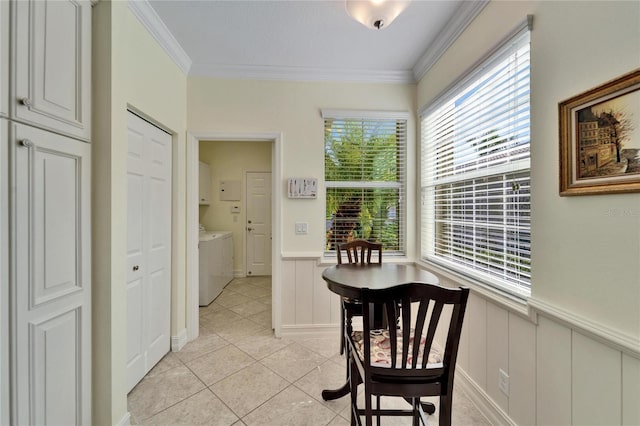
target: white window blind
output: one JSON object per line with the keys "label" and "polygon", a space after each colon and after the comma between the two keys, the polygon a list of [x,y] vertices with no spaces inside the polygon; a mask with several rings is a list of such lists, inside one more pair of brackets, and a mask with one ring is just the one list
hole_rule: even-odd
{"label": "white window blind", "polygon": [[407,113],[382,113],[323,111],[325,134],[326,237],[325,252],[333,252],[337,244],[358,238],[381,242],[385,253],[404,254],[405,188],[405,158]]}
{"label": "white window blind", "polygon": [[530,118],[530,37],[528,27],[511,38],[486,60],[441,97],[421,115],[421,184],[422,208],[421,227],[422,257],[515,293],[528,294],[531,274],[530,255]]}

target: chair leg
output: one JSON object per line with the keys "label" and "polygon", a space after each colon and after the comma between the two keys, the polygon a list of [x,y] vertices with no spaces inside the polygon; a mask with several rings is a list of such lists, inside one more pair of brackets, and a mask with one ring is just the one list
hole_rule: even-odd
{"label": "chair leg", "polygon": [[373,414],[372,403],[371,398],[372,396],[368,388],[367,390],[366,381],[364,386],[365,390],[364,394],[365,398],[365,416],[366,426],[373,426]]}
{"label": "chair leg", "polygon": [[357,405],[357,387],[359,383],[359,373],[356,366],[354,361],[351,358],[349,353],[348,368],[349,378],[350,382],[351,416],[351,426],[359,425],[360,421],[359,417],[357,413],[358,408]]}
{"label": "chair leg", "polygon": [[377,416],[377,426],[381,426],[381,418],[379,410],[381,409],[380,396],[381,395],[376,395],[376,407],[378,411]]}
{"label": "chair leg", "polygon": [[413,397],[415,398],[411,398],[412,412],[412,426],[419,426],[418,404],[418,400],[420,399]]}
{"label": "chair leg", "polygon": [[439,424],[441,426],[451,426],[452,395],[442,395],[440,396]]}
{"label": "chair leg", "polygon": [[346,327],[345,320],[345,307],[344,302],[341,302],[341,314],[340,331],[340,335],[341,339],[340,344],[340,355],[344,354],[345,348],[345,325]]}

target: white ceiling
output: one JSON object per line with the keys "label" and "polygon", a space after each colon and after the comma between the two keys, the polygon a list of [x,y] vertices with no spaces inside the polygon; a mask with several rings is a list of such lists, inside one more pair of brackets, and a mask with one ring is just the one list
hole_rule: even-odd
{"label": "white ceiling", "polygon": [[410,82],[418,80],[485,5],[487,0],[471,1],[451,0],[441,1],[413,0],[407,9],[389,26],[381,30],[368,29],[349,17],[345,9],[344,0],[308,0],[304,1],[266,0],[253,1],[243,0],[226,1],[214,0],[130,0],[129,4],[132,10],[185,72],[190,75],[268,79]]}

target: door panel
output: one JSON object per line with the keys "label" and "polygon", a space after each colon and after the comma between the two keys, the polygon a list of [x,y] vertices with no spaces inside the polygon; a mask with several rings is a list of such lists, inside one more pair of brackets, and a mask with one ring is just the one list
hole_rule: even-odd
{"label": "door panel", "polygon": [[79,322],[81,317],[80,308],[78,308],[38,323],[31,323],[31,336],[33,336],[33,352],[35,356],[33,370],[35,374],[34,380],[35,394],[36,401],[46,401],[46,404],[36,404],[33,424],[58,424],[63,425],[81,424],[78,406],[78,383],[82,373],[72,354],[78,351],[78,346],[77,332],[81,325]]}
{"label": "door panel", "polygon": [[36,306],[67,293],[81,289],[81,281],[78,276],[80,270],[76,254],[80,248],[78,221],[79,212],[78,197],[78,183],[79,158],[41,148],[34,159],[35,165],[33,172],[34,185],[33,190],[36,205],[42,206],[33,212],[35,232],[33,249],[37,260],[43,267],[37,269],[32,293],[35,299],[32,303]]}
{"label": "door panel", "polygon": [[10,280],[15,300],[13,339],[14,362],[12,368],[14,375],[14,423],[19,424],[90,424],[91,369],[90,218],[90,144],[30,127],[12,123],[11,127],[13,184],[15,188],[12,200],[12,240],[14,245],[13,272]]}
{"label": "door panel", "polygon": [[132,113],[128,115],[128,213],[127,288],[128,312],[128,354],[127,379],[129,391],[170,349],[171,245],[171,136]]}
{"label": "door panel", "polygon": [[248,172],[246,176],[247,211],[247,243],[246,247],[247,259],[247,275],[271,275],[271,243],[272,239],[271,220],[271,172]]}

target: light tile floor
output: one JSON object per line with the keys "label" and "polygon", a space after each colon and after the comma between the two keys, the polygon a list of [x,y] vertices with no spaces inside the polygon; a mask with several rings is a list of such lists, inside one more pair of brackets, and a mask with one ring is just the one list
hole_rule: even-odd
{"label": "light tile floor", "polygon": [[[345,381],[345,360],[339,353],[338,336],[298,338],[275,338],[271,329],[271,277],[235,278],[216,300],[206,307],[200,308],[200,337],[189,343],[179,352],[169,352],[128,395],[128,406],[132,424],[179,425],[266,425],[273,426],[284,425],[301,426],[306,425],[349,425],[350,414],[347,396],[335,401],[322,401],[321,389],[338,387]],[[459,425],[489,425],[487,421],[461,391],[455,391],[452,424]],[[411,425],[409,418],[383,418],[383,425]],[[382,403],[390,407],[409,406],[401,400],[390,398]],[[429,418],[431,424],[438,424],[437,413]]]}

